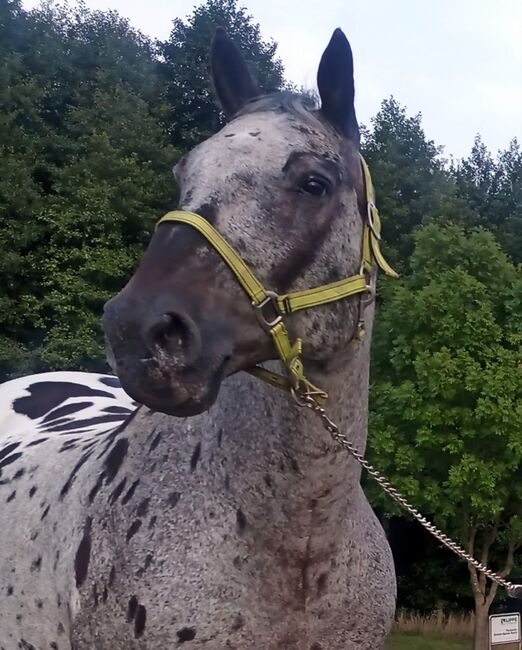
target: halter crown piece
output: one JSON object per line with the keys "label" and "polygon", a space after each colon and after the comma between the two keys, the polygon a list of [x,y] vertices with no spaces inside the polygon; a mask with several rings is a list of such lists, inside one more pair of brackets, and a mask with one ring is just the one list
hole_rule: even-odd
{"label": "halter crown piece", "polygon": [[360,270],[358,274],[314,288],[281,295],[266,289],[236,251],[208,221],[196,213],[181,211],[169,212],[159,220],[156,227],[167,220],[190,225],[203,235],[228,265],[249,297],[261,323],[271,336],[286,374],[279,375],[259,366],[248,369],[249,373],[278,388],[291,392],[295,399],[299,401],[311,397],[317,404],[322,405],[328,397],[327,393],[316,386],[305,376],[302,358],[302,341],[299,337],[292,342],[283,318],[297,311],[329,303],[357,294],[361,294],[360,316],[356,337],[364,337],[364,307],[373,298],[374,292],[371,282],[371,275],[374,269],[373,260],[389,277],[399,276],[387,263],[380,250],[380,217],[374,201],[374,190],[368,165],[360,156],[365,182],[367,209],[365,217]]}

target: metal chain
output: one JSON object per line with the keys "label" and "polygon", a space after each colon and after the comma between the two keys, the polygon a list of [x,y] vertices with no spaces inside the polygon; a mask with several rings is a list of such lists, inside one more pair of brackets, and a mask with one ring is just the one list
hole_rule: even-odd
{"label": "metal chain", "polygon": [[520,598],[522,594],[522,585],[511,583],[495,572],[489,569],[471,555],[418,512],[383,475],[370,464],[343,433],[339,432],[339,427],[327,415],[325,409],[315,402],[312,395],[297,396],[293,394],[298,405],[309,408],[321,418],[324,428],[330,433],[334,441],[349,452],[352,457],[360,464],[377,483],[399,506],[410,514],[430,533],[438,540],[457,555],[466,561],[493,581],[505,588],[511,597]]}

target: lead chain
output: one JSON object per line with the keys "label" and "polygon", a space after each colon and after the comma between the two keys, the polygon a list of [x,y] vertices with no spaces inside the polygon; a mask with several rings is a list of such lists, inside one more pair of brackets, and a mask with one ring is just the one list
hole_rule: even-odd
{"label": "lead chain", "polygon": [[296,400],[299,406],[305,406],[313,411],[321,418],[323,426],[331,435],[334,441],[349,452],[352,457],[358,462],[387,494],[404,510],[410,514],[430,533],[438,540],[457,555],[466,561],[493,581],[505,588],[509,595],[514,598],[522,598],[522,585],[512,583],[488,568],[464,550],[461,546],[451,539],[418,512],[384,476],[369,463],[344,434],[339,431],[339,427],[330,419],[323,408],[315,402],[312,396],[305,395]]}

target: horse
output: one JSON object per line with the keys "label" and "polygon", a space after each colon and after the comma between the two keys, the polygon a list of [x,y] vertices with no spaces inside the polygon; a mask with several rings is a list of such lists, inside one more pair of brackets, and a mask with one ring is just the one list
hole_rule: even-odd
{"label": "horse", "polygon": [[[194,648],[213,650],[382,650],[393,621],[396,591],[393,561],[386,537],[360,486],[360,465],[335,443],[309,408],[325,398],[328,415],[363,453],[366,445],[370,345],[377,266],[383,267],[368,174],[359,152],[359,132],[355,112],[352,50],[342,30],[335,30],[317,69],[320,107],[304,94],[288,92],[262,96],[238,48],[220,28],[211,45],[211,72],[216,93],[229,122],[183,157],[173,169],[180,188],[179,210],[159,222],[137,269],[122,291],[106,304],[103,317],[108,359],[116,375],[112,400],[105,390],[115,378],[99,376],[83,389],[49,386],[36,390],[33,378],[10,403],[18,415],[16,431],[0,442],[0,649],[108,650]],[[99,421],[93,413],[74,429],[75,416],[89,389],[100,401],[100,413],[115,415],[113,421]],[[255,278],[270,289],[256,303]],[[40,433],[48,409],[53,410],[51,431]],[[280,357],[287,372],[281,379],[273,371]],[[355,281],[356,292],[345,291],[347,278]],[[60,395],[42,400],[52,389]],[[30,426],[20,415],[39,422]]]}

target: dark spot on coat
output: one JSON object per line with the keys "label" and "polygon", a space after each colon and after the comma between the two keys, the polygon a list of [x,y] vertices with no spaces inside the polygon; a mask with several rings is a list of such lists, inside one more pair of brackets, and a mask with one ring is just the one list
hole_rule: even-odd
{"label": "dark spot on coat", "polygon": [[126,536],[127,543],[136,533],[137,533],[140,528],[142,524],[142,520],[138,519],[131,524],[131,525],[127,531]]}
{"label": "dark spot on coat", "polygon": [[241,613],[238,613],[235,617],[232,623],[231,627],[232,631],[236,631],[243,627],[245,623],[244,619]]}
{"label": "dark spot on coat", "polygon": [[14,490],[8,497],[6,501],[6,503],[8,503],[12,501],[15,498],[16,494],[16,490]]}
{"label": "dark spot on coat", "polygon": [[21,639],[19,643],[19,648],[23,650],[37,650],[35,646],[28,642],[23,639]]}
{"label": "dark spot on coat", "polygon": [[125,407],[119,406],[110,406],[102,409],[103,412],[110,413],[127,415],[133,412],[129,409]]}
{"label": "dark spot on coat", "polygon": [[167,499],[167,504],[172,507],[176,506],[180,499],[181,495],[179,492],[172,492]]}
{"label": "dark spot on coat", "polygon": [[27,444],[26,447],[30,447],[39,445],[48,440],[47,436],[33,441]]}
{"label": "dark spot on coat", "polygon": [[26,388],[30,395],[16,399],[13,403],[13,410],[17,413],[28,416],[29,418],[34,419],[41,417],[60,404],[64,402],[71,397],[87,396],[92,397],[98,396],[103,397],[112,397],[112,394],[106,391],[98,390],[94,390],[84,385],[71,382],[60,382],[38,381]]}
{"label": "dark spot on coat", "polygon": [[135,637],[140,638],[143,634],[145,629],[146,623],[146,617],[147,615],[145,606],[140,604],[138,606],[134,623],[135,623],[134,628]]}
{"label": "dark spot on coat", "polygon": [[43,557],[39,556],[31,563],[31,572],[39,572],[41,568],[42,562],[42,558]]}
{"label": "dark spot on coat", "polygon": [[72,449],[74,449],[78,446],[76,444],[79,440],[79,438],[75,438],[73,439],[67,440],[62,446],[59,451],[59,453]]}
{"label": "dark spot on coat", "polygon": [[223,430],[221,427],[218,432],[218,446],[220,446],[221,447],[223,435]]}
{"label": "dark spot on coat", "polygon": [[60,622],[57,627],[57,632],[59,635],[64,634],[65,630],[63,624]]}
{"label": "dark spot on coat", "polygon": [[49,512],[50,508],[50,505],[46,505],[46,506],[41,516],[41,520],[45,519],[45,518]]}
{"label": "dark spot on coat", "polygon": [[198,443],[194,449],[191,459],[190,463],[190,467],[191,471],[195,470],[201,455],[201,443]]}
{"label": "dark spot on coat", "polygon": [[20,442],[15,442],[17,443],[12,443],[7,445],[1,450],[0,451],[0,460],[1,460],[7,456],[13,451],[20,445]]}
{"label": "dark spot on coat", "polygon": [[182,642],[190,641],[194,639],[196,635],[196,629],[194,628],[185,627],[176,632],[177,634],[179,643],[184,643]]}
{"label": "dark spot on coat", "polygon": [[311,647],[310,646],[310,650],[322,650],[322,646],[318,643],[313,643]]}
{"label": "dark spot on coat", "polygon": [[15,461],[23,455],[22,451],[17,453],[14,453],[0,461],[0,469],[9,465]]}
{"label": "dark spot on coat", "polygon": [[109,576],[108,585],[111,589],[114,584],[114,582],[116,574],[116,570],[114,566],[114,564],[111,568]]}
{"label": "dark spot on coat", "polygon": [[25,470],[24,468],[20,468],[14,475],[12,480],[16,480],[20,478],[25,474]]}
{"label": "dark spot on coat", "polygon": [[217,219],[217,214],[216,205],[208,202],[201,205],[195,212],[199,214],[205,218],[209,223],[214,224]]}
{"label": "dark spot on coat", "polygon": [[84,402],[78,402],[66,405],[56,408],[45,415],[41,422],[42,424],[47,423],[53,420],[57,420],[67,415],[70,415],[84,409],[92,406],[93,402],[91,401]]}
{"label": "dark spot on coat", "polygon": [[7,596],[9,596],[13,594],[14,588],[10,585],[8,585],[7,590]]}
{"label": "dark spot on coat", "polygon": [[94,583],[92,587],[92,594],[94,606],[97,607],[99,603],[99,597],[96,583]]}
{"label": "dark spot on coat", "polygon": [[92,518],[88,517],[84,526],[83,536],[78,547],[74,563],[76,584],[77,588],[80,588],[87,576],[90,559],[91,547],[91,538]]}
{"label": "dark spot on coat", "polygon": [[88,496],[89,503],[93,503],[95,498],[102,486],[105,475],[103,471],[98,477],[97,481],[93,487],[91,489]]}
{"label": "dark spot on coat", "polygon": [[260,131],[256,131],[254,132],[249,132],[249,135],[253,137],[257,137],[260,133]]}
{"label": "dark spot on coat", "polygon": [[38,609],[43,609],[43,607],[44,605],[42,600],[40,599],[36,599],[36,605]]}
{"label": "dark spot on coat", "polygon": [[132,498],[139,483],[140,483],[140,479],[136,479],[132,484],[122,500],[122,505],[126,505]]}
{"label": "dark spot on coat", "polygon": [[240,507],[237,511],[236,516],[237,526],[239,534],[241,535],[244,531],[246,527],[247,523],[246,517]]}
{"label": "dark spot on coat", "polygon": [[321,574],[320,574],[317,580],[317,594],[320,598],[325,593],[327,585],[327,580],[328,576],[327,573],[323,573]]}
{"label": "dark spot on coat", "polygon": [[138,517],[145,517],[148,512],[148,511],[150,500],[149,498],[144,498],[140,503],[137,508],[136,513]]}
{"label": "dark spot on coat", "polygon": [[156,524],[157,518],[156,516],[152,516],[149,522],[149,524],[148,528],[150,529],[154,528],[155,524]]}
{"label": "dark spot on coat", "polygon": [[32,498],[36,492],[38,488],[36,486],[32,486],[29,491],[29,497]]}
{"label": "dark spot on coat", "polygon": [[117,441],[105,460],[105,474],[107,483],[110,483],[116,476],[124,460],[128,450],[129,442],[127,438],[122,438]]}
{"label": "dark spot on coat", "polygon": [[103,377],[99,379],[99,382],[107,386],[114,388],[121,388],[121,384],[118,378],[116,377]]}
{"label": "dark spot on coat", "polygon": [[118,485],[115,489],[111,494],[109,498],[109,503],[112,505],[116,502],[121,495],[125,487],[127,482],[127,478],[124,478]]}
{"label": "dark spot on coat", "polygon": [[76,464],[73,469],[67,480],[64,484],[60,492],[59,497],[61,501],[67,494],[76,477],[78,471],[89,458],[93,452],[86,452],[80,459]]}
{"label": "dark spot on coat", "polygon": [[150,445],[149,450],[150,452],[154,451],[157,447],[161,439],[162,435],[162,434],[160,431],[154,438]]}
{"label": "dark spot on coat", "polygon": [[51,650],[59,650],[59,647],[57,643],[53,641],[51,643],[50,641],[50,646]]}
{"label": "dark spot on coat", "polygon": [[136,615],[137,610],[139,602],[137,598],[134,594],[129,600],[127,610],[127,622],[129,622],[133,621]]}

